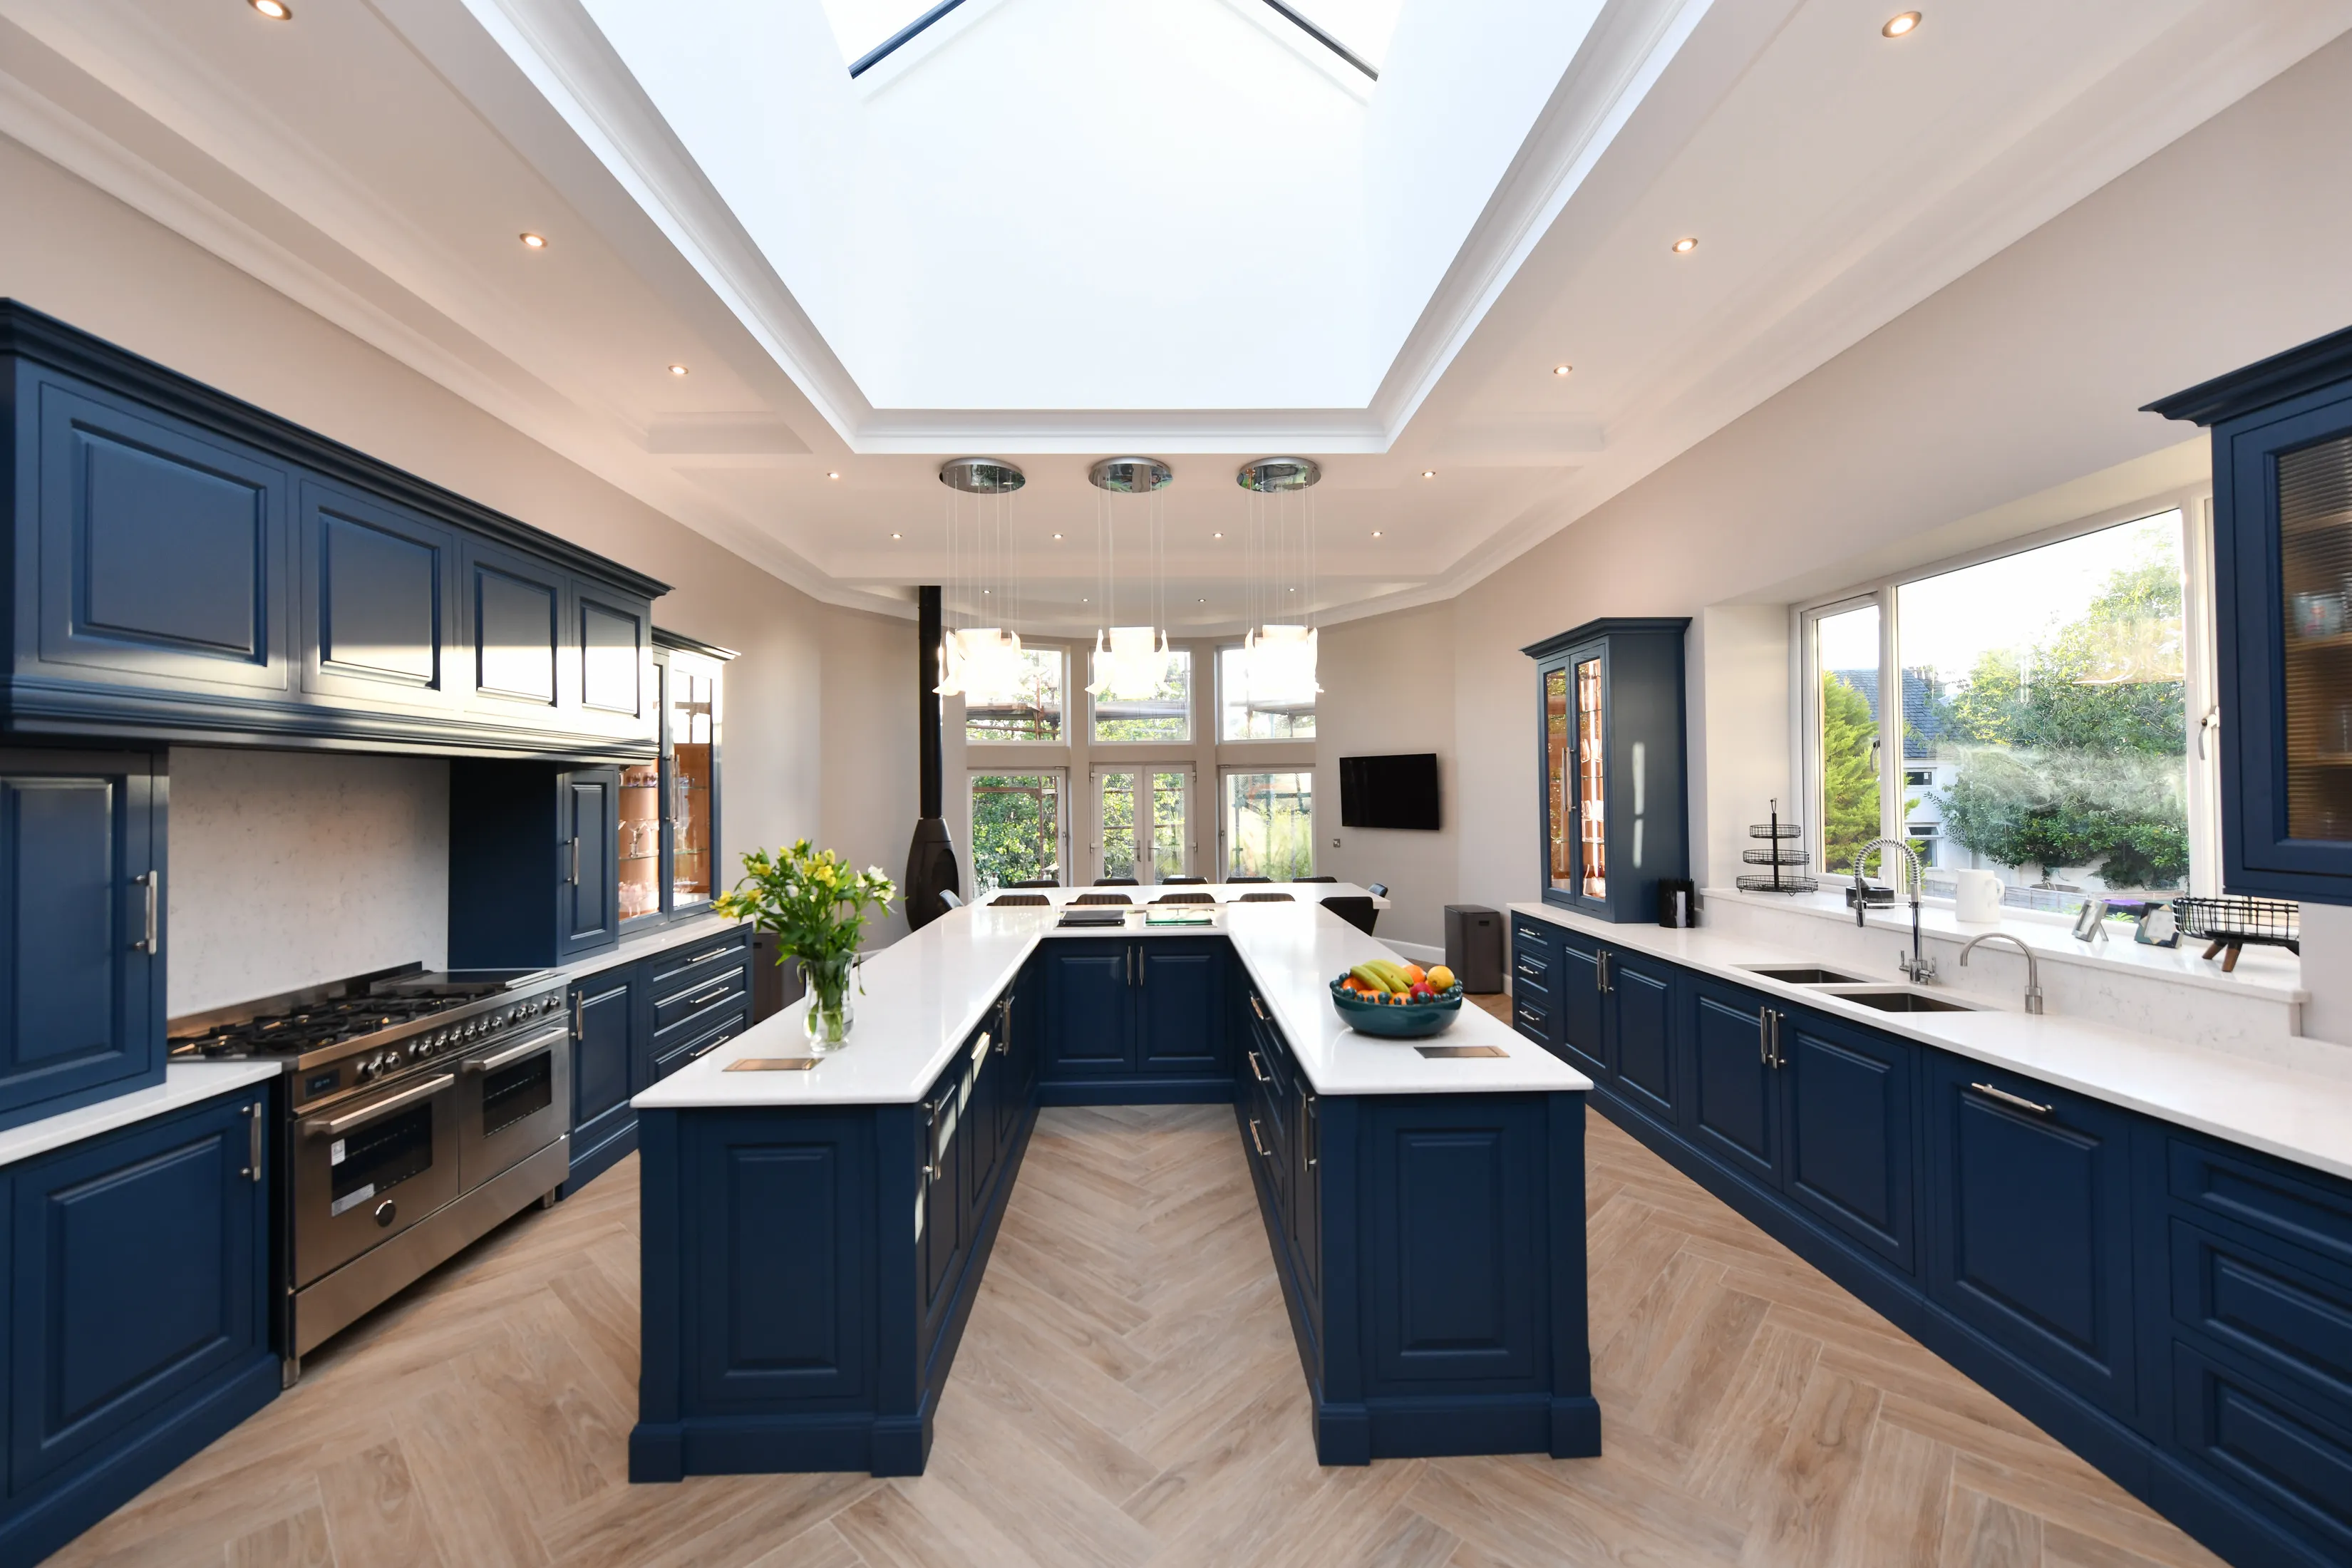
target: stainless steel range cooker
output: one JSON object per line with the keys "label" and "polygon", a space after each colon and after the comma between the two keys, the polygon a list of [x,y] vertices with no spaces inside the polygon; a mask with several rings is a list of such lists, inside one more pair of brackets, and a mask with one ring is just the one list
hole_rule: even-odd
{"label": "stainless steel range cooker", "polygon": [[278,1171],[288,1173],[277,1254],[287,1384],[299,1377],[300,1359],[319,1344],[520,1209],[549,1201],[568,1174],[571,1021],[564,1013],[566,984],[551,971],[476,971],[428,973],[415,964],[171,1022],[174,1057],[282,1058]]}

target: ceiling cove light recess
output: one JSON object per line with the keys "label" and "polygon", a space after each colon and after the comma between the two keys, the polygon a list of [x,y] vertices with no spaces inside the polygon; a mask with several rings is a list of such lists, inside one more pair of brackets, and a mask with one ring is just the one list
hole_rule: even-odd
{"label": "ceiling cove light recess", "polygon": [[[971,706],[1011,701],[1018,695],[1024,668],[1017,626],[1022,601],[1011,497],[1026,483],[1019,467],[992,458],[971,458],[950,461],[940,469],[940,481],[949,490],[946,519],[950,557],[949,583],[943,595],[943,608],[949,619],[962,623],[943,631],[939,695],[963,695]],[[992,599],[998,625],[977,626],[979,599]],[[969,528],[963,521],[962,496],[973,497]]]}
{"label": "ceiling cove light recess", "polygon": [[[1097,584],[1105,602],[1093,658],[1094,679],[1086,690],[1097,699],[1144,700],[1155,697],[1166,680],[1171,652],[1164,611],[1164,521],[1160,494],[1172,481],[1172,470],[1165,464],[1150,458],[1126,457],[1094,463],[1087,477],[1097,489]],[[1117,625],[1117,541],[1123,525],[1131,531],[1139,514],[1145,527],[1151,570],[1147,625]]]}
{"label": "ceiling cove light recess", "polygon": [[1882,35],[1890,39],[1900,38],[1908,35],[1917,28],[1923,20],[1922,14],[1917,11],[1908,11],[1892,17],[1882,28]]}

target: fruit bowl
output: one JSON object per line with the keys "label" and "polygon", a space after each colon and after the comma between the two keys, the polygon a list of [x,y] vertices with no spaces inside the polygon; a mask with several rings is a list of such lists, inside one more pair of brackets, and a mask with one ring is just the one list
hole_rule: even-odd
{"label": "fruit bowl", "polygon": [[1335,979],[1330,985],[1332,1002],[1340,1017],[1355,1031],[1378,1037],[1403,1039],[1425,1038],[1442,1033],[1455,1021],[1465,994],[1460,982],[1430,1000],[1408,1003],[1382,1003],[1369,1000]]}

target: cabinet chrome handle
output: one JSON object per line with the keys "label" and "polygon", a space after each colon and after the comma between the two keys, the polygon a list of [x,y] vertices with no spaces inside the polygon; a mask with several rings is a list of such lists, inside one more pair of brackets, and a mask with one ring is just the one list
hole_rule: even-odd
{"label": "cabinet chrome handle", "polygon": [[723,944],[690,957],[682,967],[690,967],[718,957],[722,956],[735,950],[732,944]]}
{"label": "cabinet chrome handle", "polygon": [[575,834],[569,841],[570,867],[567,879],[570,885],[578,886],[581,880],[581,837]]}
{"label": "cabinet chrome handle", "polygon": [[1538,978],[1542,972],[1540,966],[1532,966],[1524,959],[1517,963],[1517,973],[1531,978]]}
{"label": "cabinet chrome handle", "polygon": [[584,1039],[584,1010],[583,994],[575,990],[570,998],[571,1005],[570,1029],[572,1038],[575,1040]]}
{"label": "cabinet chrome handle", "polygon": [[1264,1008],[1260,999],[1256,994],[1252,993],[1249,997],[1250,1005],[1256,1017],[1263,1022],[1271,1022]]}
{"label": "cabinet chrome handle", "polygon": [[463,1062],[463,1070],[469,1072],[487,1072],[498,1069],[546,1049],[563,1038],[563,1032],[560,1029],[551,1030],[489,1056]]}
{"label": "cabinet chrome handle", "polygon": [[2003,1104],[2038,1115],[2046,1116],[2053,1114],[2054,1108],[2003,1090],[1990,1084],[1973,1081],[1969,1087],[1977,1092]]}
{"label": "cabinet chrome handle", "polygon": [[159,951],[159,913],[161,872],[150,869],[132,879],[142,888],[144,903],[142,938],[131,944],[134,950],[152,956]]}
{"label": "cabinet chrome handle", "polygon": [[1760,1006],[1758,1013],[1759,1065],[1770,1066],[1769,1042],[1771,1009]]}
{"label": "cabinet chrome handle", "polygon": [[1540,1027],[1542,1023],[1541,1016],[1525,1006],[1517,1008],[1517,1018],[1521,1023],[1533,1026]]}
{"label": "cabinet chrome handle", "polygon": [[1785,1054],[1782,1048],[1782,1026],[1785,1021],[1785,1013],[1775,1008],[1772,1012],[1771,1038],[1772,1065],[1776,1069],[1785,1067]]}
{"label": "cabinet chrome handle", "polygon": [[1010,996],[1000,1000],[996,1009],[998,1023],[995,1053],[1001,1057],[1009,1054],[1010,1032],[1010,1024],[1012,1014],[1012,1002]]}
{"label": "cabinet chrome handle", "polygon": [[1257,1051],[1252,1050],[1245,1053],[1256,1081],[1262,1084],[1270,1082],[1270,1079],[1264,1067]]}
{"label": "cabinet chrome handle", "polygon": [[[1308,1095],[1304,1098],[1302,1102],[1307,1119],[1311,1123],[1317,1122],[1317,1102],[1315,1097]],[[1320,1152],[1308,1152],[1304,1161],[1306,1167],[1312,1168],[1318,1165]],[[1309,1145],[1309,1149],[1319,1150],[1319,1131],[1314,1134]]]}
{"label": "cabinet chrome handle", "polygon": [[1251,1118],[1248,1122],[1252,1142],[1256,1152],[1263,1158],[1271,1158],[1271,1153],[1265,1146],[1260,1136],[1258,1119]]}
{"label": "cabinet chrome handle", "polygon": [[244,1108],[248,1121],[247,1164],[240,1173],[258,1184],[263,1179],[262,1164],[263,1157],[262,1108],[257,1100]]}
{"label": "cabinet chrome handle", "polygon": [[400,1107],[441,1092],[455,1085],[455,1075],[442,1074],[406,1090],[345,1116],[331,1119],[307,1121],[301,1124],[302,1131],[310,1136],[335,1136]]}
{"label": "cabinet chrome handle", "polygon": [[713,999],[724,993],[730,982],[723,980],[709,986],[687,998],[689,1005],[698,1005],[704,1002]]}
{"label": "cabinet chrome handle", "polygon": [[1607,954],[1606,950],[1596,950],[1594,956],[1594,965],[1595,989],[1597,994],[1606,994],[1608,987],[1606,977],[1606,965]]}

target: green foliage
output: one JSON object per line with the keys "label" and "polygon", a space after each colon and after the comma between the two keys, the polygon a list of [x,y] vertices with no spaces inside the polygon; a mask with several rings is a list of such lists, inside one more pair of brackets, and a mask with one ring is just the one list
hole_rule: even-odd
{"label": "green foliage", "polygon": [[1941,748],[1958,752],[1956,782],[1938,800],[1948,837],[2000,864],[2041,868],[2094,866],[2109,888],[2164,889],[2178,885],[2188,873],[2188,833],[2183,795],[2186,699],[2182,648],[2182,595],[2178,562],[2168,545],[2114,572],[2083,615],[2028,650],[1988,650],[1957,691],[1930,699],[1942,730]]}
{"label": "green foliage", "polygon": [[877,866],[860,873],[832,850],[815,851],[804,837],[775,857],[757,848],[742,856],[744,874],[733,889],[713,900],[715,911],[779,936],[780,957],[797,960],[813,991],[836,1009],[862,936],[867,908],[886,912],[898,889]]}
{"label": "green foliage", "polygon": [[1058,875],[1059,805],[1057,783],[1051,775],[1018,774],[976,776],[971,788],[972,863],[975,887],[985,892],[1013,882]]}
{"label": "green foliage", "polygon": [[1313,874],[1311,775],[1286,773],[1251,775],[1230,775],[1228,787],[1237,792],[1231,799],[1233,873],[1288,880]]}
{"label": "green foliage", "polygon": [[1873,762],[1877,726],[1864,694],[1832,672],[1822,676],[1822,714],[1823,870],[1826,875],[1846,875],[1860,847],[1880,836],[1880,781]]}

